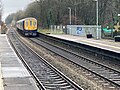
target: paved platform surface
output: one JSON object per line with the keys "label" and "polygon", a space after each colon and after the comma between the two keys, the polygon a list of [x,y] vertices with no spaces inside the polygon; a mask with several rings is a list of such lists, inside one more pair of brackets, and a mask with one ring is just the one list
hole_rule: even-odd
{"label": "paved platform surface", "polygon": [[115,42],[114,40],[110,40],[104,39],[97,40],[93,38],[88,38],[79,36],[67,35],[54,35],[50,34],[50,36],[56,37],[67,40],[76,42],[88,45],[95,47],[101,48],[107,50],[115,52],[120,53],[120,42]]}
{"label": "paved platform surface", "polygon": [[36,85],[32,77],[22,63],[15,53],[11,46],[10,45],[7,39],[6,35],[1,35],[0,33],[0,90],[39,90]]}

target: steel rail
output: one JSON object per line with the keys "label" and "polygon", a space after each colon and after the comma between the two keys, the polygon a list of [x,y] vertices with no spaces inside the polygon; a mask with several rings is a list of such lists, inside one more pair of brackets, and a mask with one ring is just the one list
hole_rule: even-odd
{"label": "steel rail", "polygon": [[[100,64],[92,60],[90,60],[90,59],[76,54],[64,49],[64,52],[65,51],[70,53],[74,55],[82,58],[83,59],[91,62],[97,64],[97,65],[110,70],[111,71],[113,71],[120,74],[120,72],[113,69],[102,64]],[[98,76],[108,81],[109,82],[110,82],[115,85],[119,87],[120,87],[120,84],[118,84],[113,81],[112,81],[106,77],[103,76],[98,73],[95,72],[88,69],[87,70],[92,73],[93,73]],[[63,55],[59,53],[60,56],[62,56],[62,57],[67,59],[68,60],[69,60],[78,65],[77,63],[72,60],[71,60],[67,57],[66,57]],[[86,67],[79,64],[79,66],[85,69],[86,69]],[[57,46],[53,45],[55,47],[63,50],[63,48],[61,48]],[[35,43],[41,45],[39,43],[34,41],[30,39],[32,41]],[[57,53],[53,50],[49,49],[51,51],[57,54],[59,54]],[[43,46],[41,47],[43,47],[47,49],[48,49],[47,47]],[[51,44],[50,43],[50,45],[51,45]]]}
{"label": "steel rail", "polygon": [[8,39],[10,43],[17,55],[22,61],[32,76],[36,82],[38,87],[39,87],[40,90],[47,90],[45,88],[38,78],[34,73],[32,69],[31,70],[31,66],[30,68],[29,66],[23,57],[19,52],[18,50],[14,45],[11,39],[10,40],[11,35],[10,37],[10,31],[7,36]]}
{"label": "steel rail", "polygon": [[[37,57],[43,59],[41,60],[45,62],[44,63],[48,66],[50,67],[48,68],[51,68],[53,70],[63,78],[72,86],[74,87],[74,90],[84,90],[84,89],[70,79],[58,70],[52,65],[49,63],[43,58],[39,55],[33,50],[29,47],[27,47],[29,46],[25,44],[25,41],[24,43],[21,39],[20,42],[21,42],[28,48],[32,51],[32,53],[36,55]],[[44,88],[45,90],[45,88],[42,83],[41,83]],[[17,37],[20,39],[22,38]],[[38,80],[39,80],[39,79],[38,78]],[[68,90],[69,90],[69,89],[68,88]]]}

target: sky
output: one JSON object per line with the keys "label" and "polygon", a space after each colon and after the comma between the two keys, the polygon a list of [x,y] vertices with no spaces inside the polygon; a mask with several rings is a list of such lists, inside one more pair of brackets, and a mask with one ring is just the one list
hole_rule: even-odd
{"label": "sky", "polygon": [[33,0],[2,0],[3,10],[3,14],[2,18],[3,22],[5,19],[9,14],[17,12],[18,10],[22,10],[25,9],[30,2],[35,1]]}

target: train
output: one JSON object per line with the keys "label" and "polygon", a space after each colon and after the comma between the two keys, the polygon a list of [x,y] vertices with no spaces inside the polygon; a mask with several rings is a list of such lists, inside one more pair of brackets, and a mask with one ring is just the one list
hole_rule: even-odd
{"label": "train", "polygon": [[25,36],[37,36],[37,28],[38,30],[37,20],[35,18],[31,17],[27,18],[25,18],[16,22],[16,26],[17,30],[23,34]]}

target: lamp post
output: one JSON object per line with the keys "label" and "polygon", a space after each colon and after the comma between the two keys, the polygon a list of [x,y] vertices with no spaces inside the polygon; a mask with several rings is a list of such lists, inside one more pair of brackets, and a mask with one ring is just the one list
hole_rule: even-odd
{"label": "lamp post", "polygon": [[76,5],[75,8],[75,26],[76,24],[76,20],[77,18],[76,15],[77,17],[76,13],[77,9],[76,11]]}
{"label": "lamp post", "polygon": [[76,6],[82,3],[80,2],[77,3],[76,0],[74,5],[75,7],[75,11],[74,9],[75,13],[75,16],[74,14],[75,18],[75,25],[76,23],[77,15],[76,11],[77,13],[77,9]]}
{"label": "lamp post", "polygon": [[99,39],[98,34],[98,0],[94,0],[96,3],[96,28],[97,26],[96,31],[96,39]]}
{"label": "lamp post", "polygon": [[[77,3],[76,0],[75,1],[75,5],[74,3],[75,9],[75,26],[76,24],[76,10],[77,12],[76,7]],[[79,3],[78,2],[78,4],[79,4]]]}
{"label": "lamp post", "polygon": [[71,9],[72,8],[68,7],[69,11],[69,14],[70,24],[71,26]]}
{"label": "lamp post", "polygon": [[72,34],[71,31],[71,9],[72,8],[68,7],[69,11],[69,15],[70,23],[69,21],[70,27],[70,34]]}

